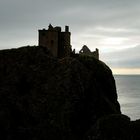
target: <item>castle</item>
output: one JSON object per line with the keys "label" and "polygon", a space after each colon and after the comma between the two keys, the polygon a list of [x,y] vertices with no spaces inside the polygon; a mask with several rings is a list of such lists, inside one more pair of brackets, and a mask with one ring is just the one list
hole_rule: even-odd
{"label": "castle", "polygon": [[52,55],[52,56],[60,58],[65,57],[70,55],[71,51],[71,42],[70,44],[71,38],[70,40],[71,33],[69,31],[69,26],[65,26],[65,31],[63,32],[61,31],[61,27],[54,27],[50,24],[48,28],[48,30],[44,29],[43,30],[39,30],[39,46],[46,47],[47,47]]}
{"label": "castle", "polygon": [[[68,56],[72,53],[71,42],[71,33],[69,31],[69,26],[65,26],[65,32],[61,31],[61,27],[54,27],[50,24],[48,27],[48,30],[44,29],[43,30],[39,30],[39,46],[45,47],[50,51],[51,55],[55,57],[62,58]],[[99,59],[99,52],[97,48],[96,51],[92,52],[90,50],[85,44],[79,52],[79,54],[84,55],[92,56],[96,58],[97,59]],[[75,53],[74,50],[73,53]]]}

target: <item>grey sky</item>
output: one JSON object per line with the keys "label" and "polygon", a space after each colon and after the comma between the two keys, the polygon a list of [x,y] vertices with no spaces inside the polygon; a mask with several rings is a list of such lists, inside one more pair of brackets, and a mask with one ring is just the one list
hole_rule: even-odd
{"label": "grey sky", "polygon": [[[85,44],[93,51],[97,46],[99,48],[101,55],[101,59],[107,63],[114,68],[134,68],[140,69],[140,54],[137,52],[140,52],[140,7],[140,0],[23,0],[0,0],[0,49],[4,49],[8,48],[24,46],[25,45],[38,45],[38,29],[47,28],[48,24],[51,23],[55,26],[62,26],[69,25],[72,33],[72,46],[78,50]],[[138,54],[136,55],[132,54]]]}

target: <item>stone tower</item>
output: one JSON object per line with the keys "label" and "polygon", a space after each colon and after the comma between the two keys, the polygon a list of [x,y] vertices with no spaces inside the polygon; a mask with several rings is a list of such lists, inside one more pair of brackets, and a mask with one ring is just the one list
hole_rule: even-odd
{"label": "stone tower", "polygon": [[61,58],[67,56],[69,56],[71,52],[71,46],[70,39],[71,33],[69,31],[69,27],[67,26],[65,26],[65,31],[63,32],[61,31],[61,27],[54,27],[50,24],[48,28],[48,30],[44,29],[43,30],[39,30],[39,46],[46,47],[48,48],[51,54],[55,57]]}

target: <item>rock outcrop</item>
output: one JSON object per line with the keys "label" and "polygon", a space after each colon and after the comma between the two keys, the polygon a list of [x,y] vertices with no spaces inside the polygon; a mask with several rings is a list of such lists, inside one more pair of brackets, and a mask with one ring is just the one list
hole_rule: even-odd
{"label": "rock outcrop", "polygon": [[140,120],[132,121],[129,120],[131,119],[127,116],[118,114],[114,114],[112,115],[108,115],[103,117],[99,119],[98,120],[95,124],[88,132],[84,139],[85,140],[136,140],[140,139],[140,133],[139,135],[140,125]]}
{"label": "rock outcrop", "polygon": [[121,114],[120,107],[117,98],[115,83],[111,70],[102,62],[93,57],[89,57],[77,55],[61,59],[57,59],[50,56],[47,49],[39,47],[23,47],[18,49],[4,50],[0,51],[0,117],[1,137],[6,140],[44,140],[53,140],[57,139],[66,140],[76,140],[87,139],[91,135],[92,129],[100,118],[113,114]]}

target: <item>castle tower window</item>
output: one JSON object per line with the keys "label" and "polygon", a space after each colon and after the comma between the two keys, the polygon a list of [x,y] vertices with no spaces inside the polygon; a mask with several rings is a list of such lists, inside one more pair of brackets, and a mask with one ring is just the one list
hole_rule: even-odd
{"label": "castle tower window", "polygon": [[51,46],[53,46],[54,42],[55,41],[51,40]]}

